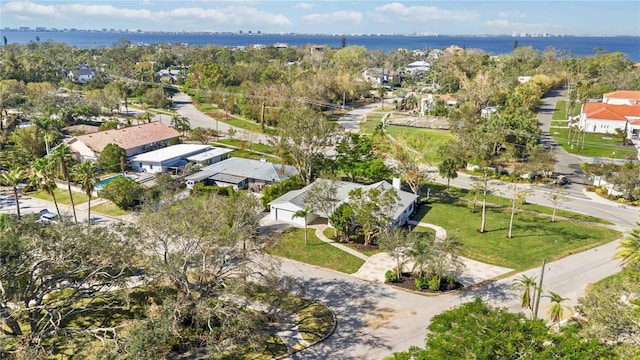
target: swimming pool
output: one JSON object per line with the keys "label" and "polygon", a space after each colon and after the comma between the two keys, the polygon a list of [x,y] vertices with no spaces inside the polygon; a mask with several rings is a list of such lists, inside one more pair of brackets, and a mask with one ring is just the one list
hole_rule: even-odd
{"label": "swimming pool", "polygon": [[[108,177],[96,182],[95,185],[95,189],[98,190],[102,190],[106,185],[108,183],[112,180],[116,178],[124,176],[122,174],[118,174],[113,176]],[[131,179],[135,179],[135,177],[131,176],[126,176]]]}

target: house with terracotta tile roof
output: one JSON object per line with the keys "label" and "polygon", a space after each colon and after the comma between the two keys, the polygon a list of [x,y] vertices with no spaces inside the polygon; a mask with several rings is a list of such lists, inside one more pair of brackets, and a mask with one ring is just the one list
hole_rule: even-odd
{"label": "house with terracotta tile roof", "polygon": [[604,94],[602,102],[605,103],[615,105],[635,105],[640,104],[640,91],[620,90],[622,91],[617,91]]}
{"label": "house with terracotta tile roof", "polygon": [[626,105],[607,103],[595,103],[587,102],[582,107],[579,119],[578,126],[581,130],[592,133],[614,134],[619,130],[627,132],[627,138],[636,139],[640,138],[640,103],[633,105]]}
{"label": "house with terracotta tile roof", "polygon": [[180,138],[180,133],[174,129],[165,125],[160,122],[151,122],[151,123],[106,130],[74,137],[66,142],[77,161],[96,160],[105,147],[109,144],[116,144],[125,150],[128,158],[143,153],[162,148],[167,146],[170,140]]}

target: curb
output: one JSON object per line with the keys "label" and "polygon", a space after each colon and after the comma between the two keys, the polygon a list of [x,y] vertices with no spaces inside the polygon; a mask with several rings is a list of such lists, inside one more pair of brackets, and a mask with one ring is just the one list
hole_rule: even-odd
{"label": "curb", "polygon": [[331,329],[321,338],[312,343],[309,344],[301,348],[290,351],[285,354],[280,355],[271,359],[275,360],[280,360],[289,358],[293,355],[300,352],[310,348],[324,341],[334,334],[338,324],[337,317],[333,309],[329,306],[325,304],[318,301],[313,301],[312,299],[311,304],[320,304],[327,308],[331,312],[333,320],[333,325]]}

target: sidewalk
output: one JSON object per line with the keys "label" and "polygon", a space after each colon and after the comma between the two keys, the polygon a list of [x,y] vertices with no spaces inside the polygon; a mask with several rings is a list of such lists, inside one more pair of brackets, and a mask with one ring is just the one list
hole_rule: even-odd
{"label": "sidewalk", "polygon": [[[326,237],[323,232],[329,227],[325,224],[314,224],[307,227],[315,229],[315,234],[317,238],[337,248],[361,259],[365,262],[352,276],[363,280],[380,283],[385,281],[384,274],[389,270],[396,266],[394,259],[386,253],[379,253],[371,256],[367,256],[343,244],[337,242]],[[467,287],[509,273],[512,269],[497,266],[483,263],[468,258],[460,257],[465,266],[458,279]],[[447,236],[444,228],[431,224],[409,221],[412,225],[428,227],[435,230],[437,239],[443,239]],[[261,221],[262,226],[298,226],[293,224],[285,222],[271,220],[267,214]],[[413,263],[409,260],[405,265],[405,269],[412,269]]]}

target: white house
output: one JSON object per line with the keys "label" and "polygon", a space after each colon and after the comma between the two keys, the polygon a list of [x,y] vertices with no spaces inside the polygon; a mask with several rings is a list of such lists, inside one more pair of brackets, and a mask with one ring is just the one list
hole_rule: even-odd
{"label": "white house", "polygon": [[193,144],[179,144],[140,154],[130,158],[132,169],[137,172],[157,173],[168,172],[181,168],[187,163],[189,157],[198,155],[214,149],[214,147],[209,145]]}
{"label": "white house", "polygon": [[226,148],[213,148],[213,146],[210,150],[187,157],[186,160],[195,164],[203,166],[210,165],[227,159],[229,155],[234,150]]}
{"label": "white house", "polygon": [[68,77],[70,79],[75,82],[83,84],[92,79],[95,77],[95,72],[91,70],[91,69],[84,65],[80,65],[76,70],[72,71],[69,72]]}
{"label": "white house", "polygon": [[640,103],[640,91],[620,90],[622,91],[617,91],[604,94],[602,102],[605,103],[615,105],[636,105]]}
{"label": "white house", "polygon": [[416,61],[409,64],[405,67],[404,71],[408,73],[421,72],[426,72],[430,70],[430,68],[431,64],[429,62],[425,61]]}
{"label": "white house", "polygon": [[591,133],[615,134],[618,129],[627,133],[627,138],[638,138],[640,135],[640,104],[630,105],[625,105],[605,103],[596,103],[588,102],[583,104],[578,123],[579,129]]}
{"label": "white house", "polygon": [[[393,217],[398,226],[404,225],[414,210],[414,205],[419,196],[412,193],[401,190],[399,179],[394,179],[394,186],[385,181],[381,181],[373,184],[367,185],[342,181],[336,181],[336,206],[349,200],[349,192],[357,188],[365,190],[373,188],[378,188],[386,190],[392,187],[396,188],[397,193],[400,200]],[[332,214],[309,213],[306,219],[292,216],[299,210],[303,210],[310,206],[306,202],[307,193],[314,184],[310,184],[302,189],[289,192],[276,199],[269,203],[270,209],[270,216],[272,219],[303,225],[310,222],[319,217],[326,218]],[[315,182],[328,181],[323,179],[319,179]]]}
{"label": "white house", "polygon": [[427,110],[433,109],[436,105],[436,100],[440,99],[444,101],[448,107],[454,107],[458,105],[458,100],[447,94],[434,94],[428,93],[430,94],[423,94],[421,98],[420,109],[420,115],[424,116]]}

